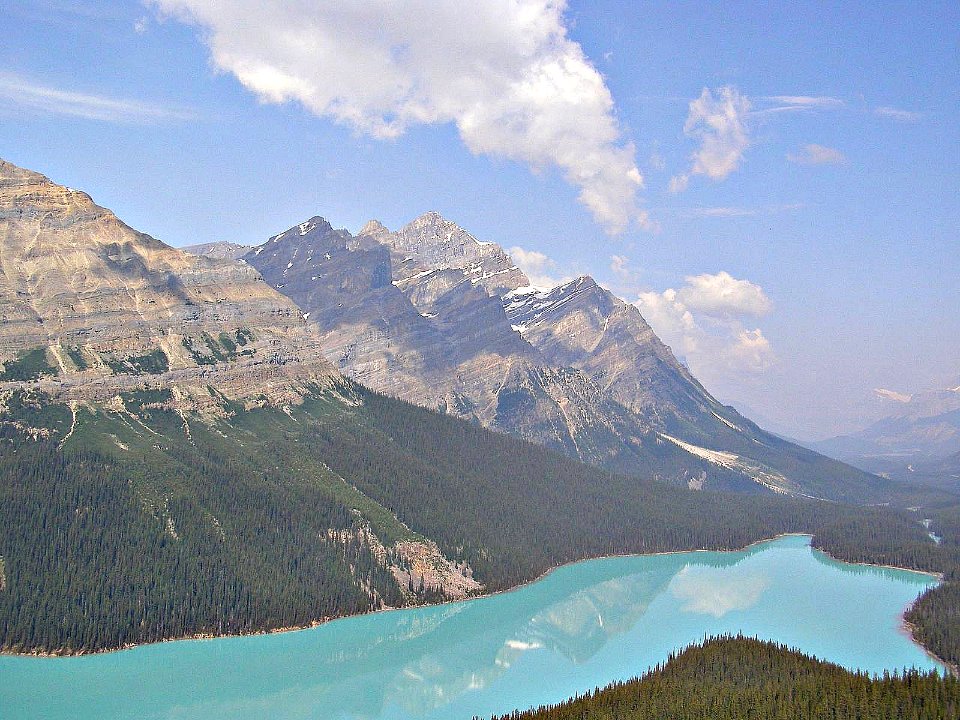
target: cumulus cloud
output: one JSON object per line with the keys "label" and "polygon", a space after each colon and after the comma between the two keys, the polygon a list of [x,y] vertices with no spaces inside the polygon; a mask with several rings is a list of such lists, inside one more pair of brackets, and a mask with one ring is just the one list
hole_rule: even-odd
{"label": "cumulus cloud", "polygon": [[724,318],[749,316],[760,317],[769,313],[772,308],[771,302],[761,287],[747,280],[735,278],[725,271],[714,274],[704,274],[685,277],[687,285],[676,292],[677,299],[692,310],[709,316]]}
{"label": "cumulus cloud", "polygon": [[378,139],[396,138],[415,125],[453,122],[471,152],[519,161],[536,170],[556,166],[579,191],[579,199],[608,231],[619,232],[635,221],[645,225],[647,217],[637,206],[637,193],[644,183],[635,161],[635,147],[622,139],[612,96],[601,74],[567,33],[564,0],[489,0],[479,3],[462,0],[410,0],[401,4],[379,0],[352,0],[346,3],[318,3],[308,0],[152,0],[162,12],[201,26],[216,68],[232,73],[264,103],[297,101],[317,115],[328,117]]}
{"label": "cumulus cloud", "polygon": [[515,246],[508,249],[508,253],[515,263],[524,273],[528,278],[533,286],[543,288],[553,288],[572,279],[569,275],[559,274],[557,263],[544,253],[533,250],[527,250],[519,246]]}
{"label": "cumulus cloud", "polygon": [[754,374],[767,370],[775,361],[774,350],[760,328],[750,328],[744,323],[768,314],[772,309],[772,304],[760,286],[749,281],[735,278],[725,271],[714,274],[705,274],[687,277],[685,285],[678,289],[670,288],[662,292],[641,292],[635,303],[657,334],[685,360],[697,376],[706,381],[712,381],[733,375]]}
{"label": "cumulus cloud", "polygon": [[688,115],[684,128],[685,135],[699,141],[700,147],[691,155],[692,167],[688,172],[671,179],[670,188],[671,192],[680,192],[686,188],[691,175],[703,175],[715,180],[722,180],[739,167],[744,153],[750,144],[747,120],[751,106],[749,100],[734,87],[726,86],[713,91],[705,87],[700,96],[689,103]]}
{"label": "cumulus cloud", "polygon": [[153,123],[167,121],[180,121],[193,119],[196,115],[190,110],[135,100],[89,94],[38,84],[13,74],[0,74],[0,104],[47,114],[62,115],[115,123]]}
{"label": "cumulus cloud", "polygon": [[842,164],[847,160],[842,152],[836,149],[816,144],[808,144],[795,154],[788,154],[787,159],[792,162],[804,165]]}

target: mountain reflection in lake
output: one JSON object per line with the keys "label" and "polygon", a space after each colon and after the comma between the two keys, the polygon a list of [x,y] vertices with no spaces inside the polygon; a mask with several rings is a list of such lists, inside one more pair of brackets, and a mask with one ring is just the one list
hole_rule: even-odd
{"label": "mountain reflection in lake", "polygon": [[461,603],[350,618],[310,630],[275,635],[166,643],[113,654],[66,659],[0,658],[0,702],[5,718],[34,717],[244,718],[263,717],[386,720],[480,716],[562,699],[617,679],[627,679],[666,659],[670,652],[709,635],[740,632],[778,640],[842,664],[876,672],[905,666],[934,667],[930,660],[898,630],[900,612],[934,580],[927,575],[841,564],[811,550],[808,537],[786,537],[734,553],[691,553],[596,560],[565,567],[518,591]]}

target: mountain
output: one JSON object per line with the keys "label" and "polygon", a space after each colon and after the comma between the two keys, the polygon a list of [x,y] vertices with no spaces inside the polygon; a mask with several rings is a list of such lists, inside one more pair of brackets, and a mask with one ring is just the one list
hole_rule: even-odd
{"label": "mountain", "polygon": [[937,388],[910,395],[881,390],[876,392],[892,409],[888,415],[858,432],[808,444],[813,449],[869,471],[883,474],[897,479],[935,485],[960,491],[957,463],[950,458],[960,455],[960,382],[945,388]]}
{"label": "mountain", "polygon": [[862,501],[889,500],[890,487],[878,479],[773,436],[712,397],[657,337],[636,308],[584,276],[553,289],[535,288],[500,245],[482,241],[438,214],[430,211],[394,233],[372,220],[355,236],[317,216],[273,237],[241,258],[275,288],[290,297],[319,328],[327,358],[346,375],[380,392],[507,432],[614,471],[669,481],[693,488],[764,491]]}
{"label": "mountain", "polygon": [[36,381],[38,388],[56,398],[71,401],[108,399],[122,389],[175,386],[179,405],[201,407],[211,403],[210,386],[232,398],[259,403],[263,397],[293,397],[303,383],[327,381],[337,373],[322,357],[320,345],[296,305],[266,284],[251,266],[184,253],[129,227],[83,192],[57,185],[45,177],[0,160],[0,382],[0,390],[17,381]]}
{"label": "mountain", "polygon": [[[326,359],[323,338],[355,322],[373,337],[367,356],[407,361],[388,335],[399,326],[402,338],[472,336],[479,354],[489,333],[541,383],[583,403],[613,426],[640,417],[613,400],[576,394],[560,381],[575,378],[596,394],[603,389],[579,369],[540,367],[541,353],[518,332],[458,325],[458,300],[480,320],[506,317],[503,301],[477,282],[451,282],[452,296],[416,297],[437,310],[428,318],[392,280],[395,249],[368,237],[353,238],[316,219],[254,251],[283,276],[276,284],[301,287],[332,307],[316,321],[266,283],[249,263],[191,256],[130,228],[85,195],[3,162],[0,175],[0,651],[78,653],[184,636],[257,632],[310,624],[352,613],[474,595],[531,580],[560,563],[597,555],[706,548],[734,548],[782,532],[815,532],[817,544],[841,557],[947,571],[948,533],[938,546],[912,513],[782,497],[697,492],[653,481],[650,475],[612,473],[505,434],[376,393],[339,374]],[[683,470],[684,447],[653,430],[642,437],[636,459]],[[488,249],[472,265],[492,263],[473,275],[509,293],[498,277],[517,275]],[[379,300],[385,331],[377,335],[367,304]],[[446,363],[444,346],[423,357],[427,362]],[[292,272],[305,263],[324,271],[312,274]],[[406,248],[401,262],[421,262]],[[694,417],[679,404],[677,418]],[[718,469],[747,483],[734,469]],[[452,279],[456,268],[438,268]]]}
{"label": "mountain", "polygon": [[243,245],[224,241],[218,241],[216,242],[206,243],[184,247],[180,249],[191,254],[214,259],[225,260],[236,260],[240,258],[252,249],[252,246]]}

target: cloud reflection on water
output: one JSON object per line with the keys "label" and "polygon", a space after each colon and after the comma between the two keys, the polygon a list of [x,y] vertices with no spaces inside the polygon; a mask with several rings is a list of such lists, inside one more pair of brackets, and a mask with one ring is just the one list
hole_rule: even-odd
{"label": "cloud reflection on water", "polygon": [[768,578],[762,574],[737,575],[712,568],[687,565],[671,581],[669,589],[674,597],[685,602],[681,610],[688,613],[711,615],[716,618],[721,618],[733,611],[747,610],[756,604],[770,583]]}

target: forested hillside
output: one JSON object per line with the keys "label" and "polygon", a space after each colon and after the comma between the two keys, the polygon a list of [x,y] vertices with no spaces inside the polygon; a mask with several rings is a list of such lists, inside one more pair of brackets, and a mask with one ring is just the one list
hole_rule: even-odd
{"label": "forested hillside", "polygon": [[80,652],[186,635],[247,632],[306,624],[326,617],[505,588],[534,578],[557,564],[595,555],[703,548],[732,549],[783,532],[813,532],[816,544],[841,558],[941,570],[947,565],[950,546],[933,544],[912,513],[768,496],[737,496],[694,491],[608,473],[522,441],[394,400],[345,381],[333,387],[318,387],[300,406],[245,408],[210,391],[212,406],[202,418],[170,408],[170,391],[124,392],[107,407],[70,409],[34,392],[7,396],[0,420],[0,554],[3,558],[0,598],[0,643],[5,650]]}
{"label": "forested hillside", "polygon": [[503,716],[497,720],[741,720],[748,718],[752,720],[942,720],[960,717],[960,680],[914,671],[876,678],[809,657],[784,646],[741,637],[716,638],[687,649],[638,679],[617,683],[561,705]]}

